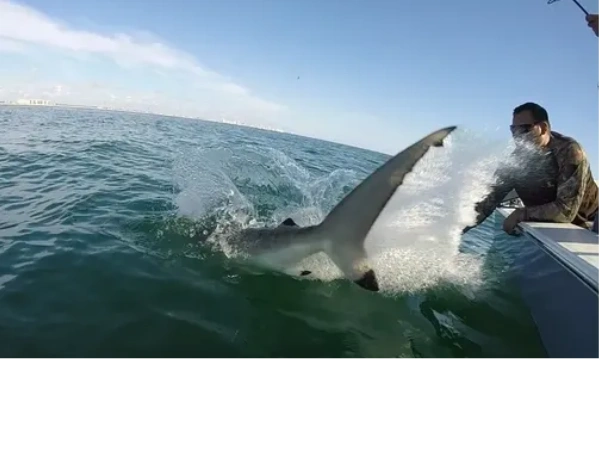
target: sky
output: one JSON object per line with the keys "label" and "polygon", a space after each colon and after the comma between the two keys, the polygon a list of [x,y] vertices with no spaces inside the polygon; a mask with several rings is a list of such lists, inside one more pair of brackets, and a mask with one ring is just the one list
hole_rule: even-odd
{"label": "sky", "polygon": [[[26,97],[70,103],[134,108],[169,114],[196,116],[213,120],[227,119],[339,142],[391,154],[433,130],[453,124],[507,138],[513,107],[530,100],[547,107],[553,128],[578,140],[587,150],[597,179],[598,143],[598,40],[587,25],[583,13],[569,0],[548,5],[546,0],[420,0],[416,1],[342,0],[48,0],[0,1],[0,101]],[[580,0],[593,13],[597,3]]]}

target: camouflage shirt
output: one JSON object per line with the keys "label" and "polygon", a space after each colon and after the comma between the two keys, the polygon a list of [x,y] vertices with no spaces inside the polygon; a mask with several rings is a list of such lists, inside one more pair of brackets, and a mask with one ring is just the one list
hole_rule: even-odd
{"label": "camouflage shirt", "polygon": [[539,152],[516,150],[513,155],[516,164],[502,166],[496,173],[497,180],[489,195],[475,206],[478,213],[477,225],[492,213],[510,191],[514,189],[524,205],[524,221],[570,222],[584,227],[586,221],[591,221],[597,212],[599,200],[598,187],[593,178],[587,156],[581,146],[573,139],[556,132],[551,132],[551,138],[547,148]]}

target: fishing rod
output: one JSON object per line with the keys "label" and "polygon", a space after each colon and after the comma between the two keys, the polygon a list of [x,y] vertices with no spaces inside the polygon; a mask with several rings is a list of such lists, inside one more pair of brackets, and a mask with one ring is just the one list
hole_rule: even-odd
{"label": "fishing rod", "polygon": [[[579,8],[584,12],[586,16],[589,16],[589,14],[587,10],[576,0],[572,0],[578,7]],[[548,0],[548,5],[556,2],[561,0]]]}

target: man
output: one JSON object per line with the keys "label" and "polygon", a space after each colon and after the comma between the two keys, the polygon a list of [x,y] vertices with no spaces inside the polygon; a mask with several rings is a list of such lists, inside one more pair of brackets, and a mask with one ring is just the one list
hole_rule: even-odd
{"label": "man", "polygon": [[590,14],[586,16],[587,23],[589,27],[593,30],[596,36],[599,37],[599,26],[598,28],[599,22],[599,16],[596,14]]}
{"label": "man", "polygon": [[516,209],[504,221],[503,228],[507,233],[512,234],[517,224],[523,221],[532,221],[570,223],[585,227],[588,221],[593,221],[597,215],[599,203],[599,190],[592,176],[590,167],[586,154],[578,142],[571,138],[551,130],[550,122],[546,110],[538,104],[530,102],[514,108],[511,131],[516,143],[516,149],[512,156],[512,165],[505,165],[496,172],[497,181],[488,196],[476,205],[477,216],[476,225],[464,228],[463,233],[483,222],[497,207],[511,190],[515,190],[525,207]]}

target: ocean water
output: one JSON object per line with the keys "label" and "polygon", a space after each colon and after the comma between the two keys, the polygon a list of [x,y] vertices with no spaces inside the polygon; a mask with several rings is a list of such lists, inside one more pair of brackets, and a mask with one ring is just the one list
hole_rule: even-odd
{"label": "ocean water", "polygon": [[326,256],[317,255],[306,263],[313,271],[312,278],[301,278],[252,266],[226,244],[229,231],[259,225],[276,225],[289,216],[301,225],[317,223],[350,189],[390,156],[350,147],[286,134],[187,119],[125,113],[48,108],[4,107],[0,109],[0,357],[531,357],[544,355],[538,334],[511,278],[511,256],[519,243],[502,233],[492,218],[462,238],[459,231],[472,220],[472,203],[483,195],[493,162],[479,157],[488,144],[484,135],[458,131],[444,149],[433,149],[406,180],[368,236],[366,247],[381,283],[382,292],[370,293],[342,278]]}

